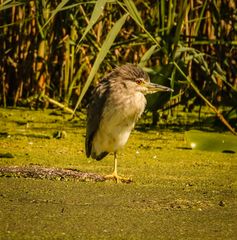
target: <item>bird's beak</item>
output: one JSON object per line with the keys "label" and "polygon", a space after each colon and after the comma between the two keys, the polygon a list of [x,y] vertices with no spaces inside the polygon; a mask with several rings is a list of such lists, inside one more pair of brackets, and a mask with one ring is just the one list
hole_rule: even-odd
{"label": "bird's beak", "polygon": [[148,93],[162,92],[173,92],[174,90],[168,87],[153,83],[149,82],[146,82],[144,85],[144,87],[146,87],[148,91]]}

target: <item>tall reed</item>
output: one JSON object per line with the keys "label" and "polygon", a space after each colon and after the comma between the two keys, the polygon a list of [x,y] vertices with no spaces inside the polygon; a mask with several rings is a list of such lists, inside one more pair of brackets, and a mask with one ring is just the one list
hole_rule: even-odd
{"label": "tall reed", "polygon": [[177,65],[188,78],[190,78],[205,98],[216,106],[226,104],[236,108],[237,98],[237,51],[236,4],[234,0],[216,0],[212,1],[184,0],[139,1],[125,0],[72,1],[66,0],[32,0],[28,1],[6,0],[0,0],[0,51],[1,55],[0,66],[0,104],[5,107],[10,106],[23,105],[40,106],[45,96],[59,102],[68,107],[77,108],[81,103],[91,84],[96,84],[98,80],[107,71],[119,64],[130,62],[139,64],[147,69],[154,76],[169,66],[169,72],[166,77],[171,82],[167,84],[177,87],[181,103],[198,96],[190,83],[177,72]]}

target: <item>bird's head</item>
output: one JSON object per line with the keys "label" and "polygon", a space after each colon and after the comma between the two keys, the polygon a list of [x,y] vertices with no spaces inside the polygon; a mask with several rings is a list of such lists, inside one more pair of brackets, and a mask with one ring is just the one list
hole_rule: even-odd
{"label": "bird's head", "polygon": [[170,88],[165,86],[149,82],[151,81],[143,78],[136,78],[135,80],[136,86],[136,90],[142,92],[144,95],[149,94],[155,93],[158,92],[173,92],[173,89]]}
{"label": "bird's head", "polygon": [[150,80],[149,76],[141,67],[131,64],[127,64],[122,66],[115,69],[114,74],[115,74],[117,79],[119,79],[125,83],[129,88],[142,93],[145,95],[163,91],[166,92],[174,92],[171,88],[150,82]]}

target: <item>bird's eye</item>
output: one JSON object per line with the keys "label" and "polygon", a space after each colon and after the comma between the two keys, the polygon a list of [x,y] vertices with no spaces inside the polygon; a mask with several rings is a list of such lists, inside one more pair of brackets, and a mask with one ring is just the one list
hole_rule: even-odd
{"label": "bird's eye", "polygon": [[136,83],[139,85],[143,83],[143,79],[138,78],[137,80],[136,78]]}

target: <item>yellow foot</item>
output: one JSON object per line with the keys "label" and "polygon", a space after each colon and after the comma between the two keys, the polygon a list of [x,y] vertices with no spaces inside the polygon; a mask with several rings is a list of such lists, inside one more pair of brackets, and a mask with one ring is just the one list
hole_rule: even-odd
{"label": "yellow foot", "polygon": [[112,174],[108,175],[105,176],[105,179],[111,180],[111,179],[116,181],[116,183],[130,183],[133,181],[131,180],[133,179],[129,178],[122,177],[113,172]]}

